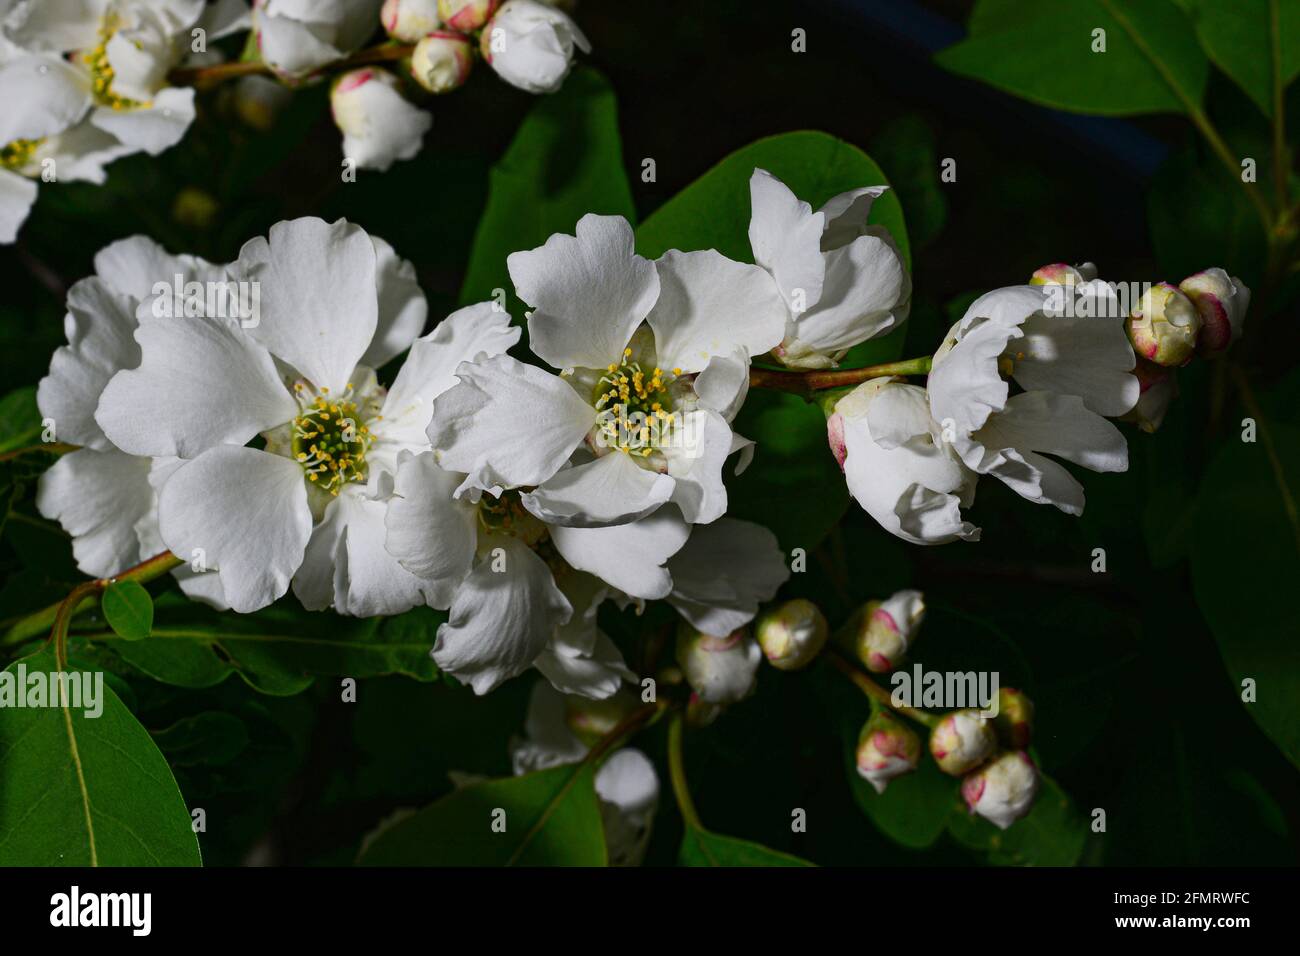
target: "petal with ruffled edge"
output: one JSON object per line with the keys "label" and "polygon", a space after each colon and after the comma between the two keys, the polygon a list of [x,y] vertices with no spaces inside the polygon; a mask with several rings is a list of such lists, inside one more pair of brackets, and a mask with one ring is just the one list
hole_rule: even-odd
{"label": "petal with ruffled edge", "polygon": [[374,244],[363,229],[342,219],[329,224],[319,218],[307,217],[272,225],[268,238],[258,237],[243,245],[237,263],[244,279],[260,283],[261,321],[248,333],[278,358],[292,366],[318,388],[340,394],[375,335],[378,315],[377,258]]}
{"label": "petal with ruffled edge", "polygon": [[562,469],[532,492],[520,496],[524,507],[544,522],[575,527],[598,527],[626,523],[650,513],[672,497],[675,483],[673,478],[641,467],[626,453],[614,451],[578,466]]}
{"label": "petal with ruffled edge", "polygon": [[661,291],[646,320],[654,331],[658,365],[667,368],[680,368],[687,373],[702,371],[714,356],[731,356],[739,348],[751,355],[762,355],[782,342],[788,313],[772,276],[761,268],[732,261],[714,250],[684,253],[671,249],[656,261]]}
{"label": "petal with ruffled edge", "polygon": [[710,524],[694,526],[687,544],[667,563],[674,585],[667,600],[694,627],[704,633],[719,636],[727,636],[753,619],[760,603],[771,599],[790,575],[776,537],[769,529],[755,523],[724,517]]}
{"label": "petal with ruffled edge", "polygon": [[510,275],[520,298],[535,309],[527,317],[531,350],[555,368],[601,368],[620,359],[634,331],[651,310],[660,292],[659,279],[654,264],[635,253],[632,228],[623,217],[587,214],[577,224],[575,236],[553,234],[544,245],[530,251],[512,253],[507,260]]}
{"label": "petal with ruffled edge", "polygon": [[165,483],[159,496],[159,530],[170,551],[186,558],[200,552],[207,567],[218,569],[225,596],[233,609],[243,614],[265,607],[283,595],[302,562],[313,525],[302,468],[294,461],[251,448],[224,446],[213,448],[177,469]]}
{"label": "petal with ruffled edge", "polygon": [[814,307],[796,318],[796,338],[804,346],[825,353],[837,353],[872,338],[885,334],[901,323],[907,314],[906,303],[910,293],[910,282],[901,257],[892,243],[884,235],[870,234],[861,236],[847,245],[826,254],[826,272],[822,296]]}
{"label": "petal with ruffled edge", "polygon": [[461,491],[473,488],[486,490],[542,484],[562,467],[595,423],[596,413],[562,378],[504,355],[495,355],[474,364],[464,363],[456,370],[460,383],[439,395],[427,435],[444,468],[466,474]]}
{"label": "petal with ruffled edge", "polygon": [[113,291],[132,297],[137,303],[154,295],[155,286],[160,282],[174,288],[178,274],[182,285],[189,281],[214,281],[226,278],[225,268],[192,255],[171,255],[160,244],[142,234],[116,241],[101,249],[94,257],[95,272]]}
{"label": "petal with ruffled edge", "polygon": [[91,113],[90,122],[95,126],[113,135],[125,145],[155,156],[180,142],[196,115],[193,89],[165,88],[153,97],[149,106],[125,110],[115,110],[109,107],[98,107]]}
{"label": "petal with ruffled edge", "polygon": [[[556,585],[548,566],[522,542],[512,537],[495,535],[485,539],[485,555],[465,579],[455,595],[448,621],[439,627],[432,656],[439,668],[473,687],[476,694],[486,694],[506,680],[527,670],[544,650],[555,628],[566,622],[573,612],[570,603]],[[504,559],[504,570],[497,571],[498,559]]]}
{"label": "petal with ruffled edge", "polygon": [[704,369],[695,378],[694,389],[701,403],[719,413],[728,422],[732,422],[748,395],[750,372],[749,356],[742,350],[738,349],[727,355],[714,355]]}
{"label": "petal with ruffled edge", "polygon": [[361,364],[378,369],[411,347],[424,328],[428,313],[427,301],[420,287],[414,266],[408,261],[398,256],[391,245],[380,237],[370,236],[376,255],[376,279],[378,294],[377,324],[373,339],[361,359]]}
{"label": "petal with ruffled edge", "polygon": [[625,681],[635,681],[636,676],[626,665],[619,649],[605,633],[597,633],[594,647],[589,653],[577,653],[565,647],[548,646],[535,661],[536,667],[556,690],[593,699],[606,699],[616,693]]}
{"label": "petal with ruffled edge", "polygon": [[665,597],[672,589],[672,579],[664,564],[687,540],[690,528],[675,507],[663,506],[648,516],[631,523],[601,528],[550,527],[551,539],[563,558],[574,568],[590,573],[630,596],[647,600]]}
{"label": "petal with ruffled edge", "polygon": [[63,456],[41,476],[36,500],[37,508],[44,517],[57,521],[72,538],[73,553],[79,570],[93,577],[109,576],[137,563],[143,558],[134,526],[153,508],[154,495],[148,480],[150,460],[114,450],[82,449]]}
{"label": "petal with ruffled edge", "polygon": [[450,607],[457,587],[471,570],[477,541],[477,505],[452,498],[462,476],[439,468],[431,451],[418,455],[403,453],[398,464],[393,497],[388,501],[386,548],[406,570],[424,579],[429,604],[443,610]]}
{"label": "petal with ruffled edge", "polygon": [[794,312],[798,305],[805,311],[821,299],[825,271],[821,242],[826,219],[823,212],[813,212],[810,205],[799,200],[786,185],[766,170],[756,168],[750,179],[750,190],[752,211],[748,234],[755,261],[772,274],[788,307]]}
{"label": "petal with ruffled edge", "polygon": [[825,217],[825,227],[821,239],[821,248],[828,251],[842,248],[868,232],[870,228],[867,223],[874,201],[890,189],[884,184],[853,189],[833,197],[822,206],[820,211]]}
{"label": "petal with ruffled edge", "polygon": [[268,351],[231,324],[199,318],[153,318],[149,304],[139,308],[140,324],[134,335],[143,355],[138,368],[116,373],[104,390],[94,418],[109,439],[120,448],[134,454],[191,458],[218,444],[243,445],[259,433],[292,420],[299,407],[281,381]]}
{"label": "petal with ruffled edge", "polygon": [[[148,511],[136,521],[135,531],[139,544],[139,551],[142,560],[168,550],[158,528],[157,495],[173,472],[186,463],[183,459],[173,457],[149,458],[148,482],[152,489],[151,505]],[[215,570],[199,569],[191,562],[172,569],[171,574],[187,597],[206,604],[218,610],[231,610],[221,585],[219,572]]]}

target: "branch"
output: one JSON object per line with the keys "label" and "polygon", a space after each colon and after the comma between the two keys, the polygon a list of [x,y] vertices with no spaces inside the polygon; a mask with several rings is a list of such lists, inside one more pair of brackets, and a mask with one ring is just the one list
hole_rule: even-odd
{"label": "branch", "polygon": [[895,712],[906,716],[930,729],[936,726],[940,719],[936,716],[911,707],[896,706],[888,692],[846,659],[840,652],[833,648],[828,648],[826,655],[833,665],[838,669],[869,697],[881,705]]}
{"label": "branch", "polygon": [[[254,59],[220,64],[206,67],[183,67],[172,70],[168,75],[168,81],[175,86],[209,86],[226,80],[252,75],[276,76],[273,70],[260,60]],[[411,56],[415,46],[399,44],[385,43],[361,51],[321,68],[314,76],[343,71],[363,65],[396,61]]]}
{"label": "branch", "polygon": [[931,356],[853,369],[819,370],[803,372],[761,368],[750,368],[750,386],[785,391],[810,399],[814,391],[855,385],[877,377],[892,376],[927,375],[931,367]]}

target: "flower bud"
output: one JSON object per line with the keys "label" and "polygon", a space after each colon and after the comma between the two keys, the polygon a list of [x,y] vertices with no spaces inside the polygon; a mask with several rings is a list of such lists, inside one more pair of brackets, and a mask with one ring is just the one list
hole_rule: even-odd
{"label": "flower bud", "polygon": [[724,708],[718,704],[708,703],[702,700],[697,693],[692,692],[688,698],[685,716],[687,724],[692,727],[699,728],[710,726],[721,714]]}
{"label": "flower bud", "polygon": [[1128,335],[1139,356],[1165,368],[1186,365],[1193,357],[1202,321],[1196,308],[1188,297],[1168,283],[1161,282],[1147,290],[1136,305],[1127,324]]}
{"label": "flower bud", "polygon": [[1133,373],[1137,377],[1140,387],[1139,399],[1134,408],[1121,417],[1122,421],[1132,422],[1145,432],[1154,433],[1160,426],[1171,402],[1178,394],[1175,370],[1159,367],[1139,357]]}
{"label": "flower bud", "polygon": [[757,669],[763,655],[758,645],[743,628],[723,637],[707,635],[683,625],[677,634],[676,658],[683,671],[690,686],[705,704],[727,705],[737,703],[750,695],[756,687]]}
{"label": "flower bud", "polygon": [[615,728],[637,705],[637,696],[625,688],[605,699],[591,699],[575,695],[566,695],[564,706],[564,721],[569,730],[587,746],[593,746]]}
{"label": "flower bud", "polygon": [[438,13],[443,23],[454,30],[465,33],[482,28],[491,18],[499,4],[499,0],[438,0]]}
{"label": "flower bud", "polygon": [[570,70],[574,47],[589,53],[590,46],[585,36],[574,21],[561,11],[537,0],[507,0],[481,34],[480,47],[484,58],[499,76],[512,85],[531,93],[549,93],[558,89]]}
{"label": "flower bud", "polygon": [[860,610],[856,619],[855,650],[859,659],[868,670],[877,673],[886,673],[902,663],[917,629],[923,620],[925,609],[922,592],[914,590],[901,590],[884,601],[870,601]]}
{"label": "flower bud", "polygon": [[1084,263],[1076,267],[1065,263],[1053,263],[1035,270],[1030,279],[1028,284],[1037,286],[1048,285],[1078,285],[1096,278],[1097,270],[1093,263]]}
{"label": "flower bud", "polygon": [[980,815],[1001,829],[1005,829],[1029,812],[1039,787],[1039,775],[1030,757],[1023,751],[1009,751],[1001,754],[964,778],[961,787],[961,793],[971,812]]}
{"label": "flower bud", "polygon": [[977,711],[969,709],[949,713],[934,727],[929,740],[930,750],[941,770],[951,775],[960,776],[980,765],[993,753],[996,745],[996,737],[992,722],[979,716]]}
{"label": "flower bud", "polygon": [[998,738],[1004,745],[1014,749],[1023,749],[1028,746],[1031,737],[1034,708],[1032,701],[1020,690],[1004,687],[999,690],[998,714],[993,720]]}
{"label": "flower bud", "polygon": [[452,31],[436,31],[420,39],[411,55],[410,66],[411,75],[422,88],[436,94],[449,92],[460,87],[468,78],[473,60],[471,41],[467,38]]}
{"label": "flower bud", "polygon": [[395,160],[412,158],[420,151],[423,137],[432,124],[432,116],[405,100],[400,91],[400,82],[395,75],[375,67],[364,67],[341,74],[331,86],[330,98],[331,112],[336,124],[344,134],[343,153],[359,167],[386,170]]}
{"label": "flower bud", "polygon": [[889,781],[896,777],[914,770],[919,762],[921,747],[919,737],[899,720],[887,712],[878,710],[862,727],[856,751],[856,763],[859,774],[873,786],[877,793],[883,793]]}
{"label": "flower bud", "polygon": [[406,43],[414,43],[441,26],[437,0],[385,0],[380,15],[381,22],[388,35],[394,39]]}
{"label": "flower bud", "polygon": [[1240,336],[1245,314],[1250,301],[1250,290],[1237,277],[1231,277],[1221,268],[1216,267],[1190,276],[1179,283],[1179,288],[1192,301],[1203,322],[1197,345],[1198,350],[1204,357],[1223,351]]}
{"label": "flower bud", "polygon": [[757,623],[755,629],[757,640],[769,662],[780,670],[798,670],[808,665],[820,652],[826,641],[829,631],[825,617],[814,603],[805,599],[793,599],[763,615]]}

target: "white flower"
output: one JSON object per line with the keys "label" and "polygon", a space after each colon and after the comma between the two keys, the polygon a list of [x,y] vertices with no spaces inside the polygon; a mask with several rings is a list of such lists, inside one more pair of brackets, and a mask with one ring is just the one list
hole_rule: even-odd
{"label": "white flower", "polygon": [[971,812],[985,818],[1001,829],[1006,829],[1029,812],[1039,789],[1039,775],[1030,757],[1023,751],[1004,752],[963,779],[961,793]]}
{"label": "white flower", "polygon": [[725,517],[706,525],[693,526],[688,542],[669,560],[667,566],[672,578],[672,590],[666,599],[694,628],[706,634],[726,636],[750,623],[760,603],[771,599],[791,574],[775,536],[769,529],[754,523]]}
{"label": "white flower", "polygon": [[1224,350],[1240,337],[1252,291],[1238,278],[1231,276],[1221,268],[1216,267],[1190,276],[1179,283],[1179,289],[1190,298],[1199,313],[1202,323],[1197,345],[1198,351],[1204,355],[1213,355]]}
{"label": "white flower", "polygon": [[743,628],[725,636],[712,636],[682,625],[678,632],[676,644],[676,659],[692,689],[703,703],[715,705],[729,705],[737,703],[753,694],[757,686],[757,671],[763,655],[757,643]]}
{"label": "white flower", "polygon": [[912,284],[891,235],[883,227],[866,225],[872,203],[888,186],[863,187],[834,197],[815,213],[775,176],[763,169],[755,169],[750,181],[752,209],[749,236],[755,262],[773,274],[789,316],[785,337],[773,354],[783,364],[797,368],[832,368],[852,346],[888,332],[907,319]]}
{"label": "white flower", "polygon": [[395,161],[411,159],[420,151],[424,135],[432,127],[432,115],[402,97],[398,78],[388,71],[373,67],[364,67],[343,74],[333,82],[330,95],[331,113],[337,126],[344,133],[342,153],[359,167],[386,171]]}
{"label": "white flower", "polygon": [[449,620],[440,626],[432,655],[438,666],[483,694],[535,665],[559,690],[589,697],[607,697],[631,676],[613,642],[596,628],[595,612],[611,587],[640,599],[664,598],[672,583],[663,563],[686,541],[688,526],[671,507],[638,521],[605,528],[579,528],[548,524],[526,510],[517,489],[455,494],[466,476],[441,469],[433,452],[401,458],[387,518],[387,549],[407,571],[422,579],[429,604],[450,609]]}
{"label": "white flower", "polygon": [[859,658],[867,669],[876,673],[886,673],[901,664],[924,618],[925,606],[921,591],[908,589],[898,591],[884,601],[869,601],[861,610],[855,621],[854,647]]}
{"label": "white flower", "polygon": [[[1098,472],[1125,471],[1128,466],[1127,446],[1121,432],[1102,415],[1121,416],[1137,402],[1140,384],[1132,373],[1136,359],[1112,307],[1104,305],[1077,311],[1092,318],[1043,313],[1051,287],[1019,286],[996,290],[978,298],[950,330],[935,356],[927,386],[931,415],[968,467],[981,474],[993,474],[1027,500],[1051,504],[1068,513],[1081,514],[1084,506],[1083,486],[1061,465],[1039,453],[1053,454]],[[1100,280],[1073,287],[1080,295],[1113,298],[1114,292]],[[1001,372],[1006,371],[1026,391],[1012,396]]]}
{"label": "white flower", "polygon": [[590,44],[578,26],[567,14],[536,0],[507,0],[484,29],[481,38],[481,49],[485,59],[495,72],[511,85],[532,93],[549,93],[558,90],[570,70],[575,47],[590,53]]}
{"label": "white flower", "polygon": [[[37,400],[42,416],[53,421],[56,440],[81,447],[63,456],[40,477],[36,505],[44,517],[58,521],[73,539],[73,552],[79,570],[93,577],[107,577],[165,550],[158,539],[156,481],[179,463],[179,459],[143,457],[124,453],[109,441],[93,417],[102,392],[114,373],[139,365],[141,350],[132,336],[137,326],[136,309],[158,281],[221,281],[225,269],[191,256],[172,257],[151,240],[138,236],[113,243],[95,255],[96,275],[76,282],[68,291],[65,327],[68,343],[54,352],[49,373],[38,385]],[[217,575],[197,572],[186,566],[173,571],[186,593],[222,605]]]}
{"label": "white flower", "polygon": [[[191,49],[192,31],[201,28],[208,43],[248,26],[248,7],[234,0],[207,5],[201,0],[83,0],[79,2],[29,2],[18,5],[8,19],[8,34],[15,43],[28,49],[67,54],[70,62],[85,78],[94,103],[86,118],[90,125],[122,146],[117,155],[142,150],[154,156],[179,142],[195,117],[194,89],[169,86],[166,76]],[[106,147],[102,144],[93,150],[101,154]],[[69,178],[60,167],[59,179]]]}
{"label": "white flower", "polygon": [[[659,781],[652,762],[640,751],[633,748],[621,748],[607,756],[595,775],[595,790],[599,800],[610,864],[616,866],[636,866],[643,862],[659,800]],[[516,775],[578,762],[585,758],[590,748],[570,730],[566,716],[566,698],[544,682],[538,682],[533,688],[525,724],[525,737],[511,742],[512,764]]]}
{"label": "white flower", "polygon": [[632,229],[622,217],[586,215],[577,223],[576,236],[553,235],[542,248],[510,255],[508,268],[520,297],[535,307],[527,321],[532,351],[561,372],[559,376],[502,355],[459,371],[460,384],[444,395],[428,431],[442,467],[467,475],[457,495],[472,489],[531,488],[520,497],[524,508],[549,524],[592,528],[624,523],[649,514],[667,502],[676,503],[689,523],[709,523],[725,513],[727,498],[721,475],[724,459],[741,444],[728,425],[747,388],[749,358],[778,342],[784,320],[769,275],[756,267],[733,262],[714,251],[667,253],[655,263],[634,254]]}
{"label": "white flower", "polygon": [[993,723],[979,715],[977,711],[967,709],[949,713],[933,728],[929,743],[930,751],[942,771],[951,775],[962,775],[980,765],[992,754],[996,744],[996,736]]}
{"label": "white flower", "polygon": [[384,0],[380,16],[385,31],[394,39],[406,43],[415,43],[441,26],[437,0]]}
{"label": "white flower", "polygon": [[[142,353],[139,368],[116,373],[102,395],[95,418],[111,442],[130,454],[186,459],[165,481],[159,494],[159,533],[169,549],[184,557],[202,553],[206,566],[218,569],[226,598],[237,612],[256,610],[283,596],[291,581],[304,606],[360,616],[397,613],[424,601],[424,584],[384,551],[384,515],[400,452],[427,450],[424,434],[435,397],[453,382],[452,371],[461,361],[506,349],[517,339],[505,316],[486,304],[459,310],[429,335],[411,344],[424,322],[427,307],[412,270],[388,245],[351,224],[308,218],[273,225],[269,237],[247,242],[229,272],[260,292],[260,319],[248,327],[215,315],[167,319],[157,300],[142,303],[135,337]],[[411,353],[388,391],[379,386],[374,371],[410,345]],[[247,445],[260,434],[265,447]]]}
{"label": "white flower", "polygon": [[377,30],[382,0],[254,0],[252,23],[262,60],[275,72],[287,77],[303,77],[346,56],[362,46]]}
{"label": "white flower", "polygon": [[980,530],[962,517],[961,509],[973,503],[977,479],[947,442],[931,415],[925,389],[886,377],[869,380],[838,400],[827,422],[829,443],[854,499],[887,531],[914,544],[939,544],[958,540],[979,541]]}

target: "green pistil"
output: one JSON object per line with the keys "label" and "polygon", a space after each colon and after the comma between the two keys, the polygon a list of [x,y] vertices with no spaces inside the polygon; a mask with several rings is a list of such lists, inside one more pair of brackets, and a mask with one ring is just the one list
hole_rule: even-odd
{"label": "green pistil", "polygon": [[292,455],[303,467],[308,481],[335,497],[346,484],[367,479],[366,453],[372,438],[370,431],[361,421],[357,404],[351,400],[332,401],[327,394],[322,394],[292,422]]}
{"label": "green pistil", "polygon": [[0,168],[16,171],[20,171],[30,163],[34,156],[36,151],[45,140],[39,139],[17,139],[0,148]]}

